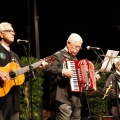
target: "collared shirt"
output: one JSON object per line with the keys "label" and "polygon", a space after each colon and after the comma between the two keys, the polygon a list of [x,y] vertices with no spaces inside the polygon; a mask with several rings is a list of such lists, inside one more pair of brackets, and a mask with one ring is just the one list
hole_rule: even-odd
{"label": "collared shirt", "polygon": [[117,69],[116,72],[117,73],[120,75],[120,73]]}
{"label": "collared shirt", "polygon": [[7,46],[0,42],[3,47],[7,50],[10,51],[10,47]]}
{"label": "collared shirt", "polygon": [[68,52],[68,51],[67,47],[63,48]]}

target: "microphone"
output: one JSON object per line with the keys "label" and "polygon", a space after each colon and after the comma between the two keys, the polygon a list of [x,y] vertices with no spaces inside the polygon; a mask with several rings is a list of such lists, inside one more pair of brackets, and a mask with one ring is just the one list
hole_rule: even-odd
{"label": "microphone", "polygon": [[89,50],[100,50],[100,48],[98,47],[87,46],[86,49]]}
{"label": "microphone", "polygon": [[28,40],[24,40],[18,39],[17,42],[19,44],[25,44],[30,42]]}

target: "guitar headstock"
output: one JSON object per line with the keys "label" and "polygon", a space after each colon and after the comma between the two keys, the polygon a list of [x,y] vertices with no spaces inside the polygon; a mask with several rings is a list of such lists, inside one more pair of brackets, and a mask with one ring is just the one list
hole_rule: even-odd
{"label": "guitar headstock", "polygon": [[49,56],[43,59],[49,64],[55,61],[55,60],[54,56]]}

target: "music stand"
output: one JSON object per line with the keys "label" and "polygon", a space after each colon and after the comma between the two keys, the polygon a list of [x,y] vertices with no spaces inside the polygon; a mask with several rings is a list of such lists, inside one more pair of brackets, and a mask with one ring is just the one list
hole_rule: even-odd
{"label": "music stand", "polygon": [[110,72],[114,61],[115,59],[116,58],[117,58],[118,53],[119,55],[119,51],[113,50],[108,50],[106,54],[107,55],[100,55],[105,57],[102,63],[102,65],[100,69],[99,68],[99,72]]}

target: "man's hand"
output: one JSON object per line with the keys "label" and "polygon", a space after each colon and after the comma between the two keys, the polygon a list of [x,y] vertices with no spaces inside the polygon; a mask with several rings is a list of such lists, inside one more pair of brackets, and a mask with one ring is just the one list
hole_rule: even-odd
{"label": "man's hand", "polygon": [[95,76],[96,80],[100,79],[100,74],[99,76],[98,72],[95,72]]}
{"label": "man's hand", "polygon": [[39,61],[41,62],[40,68],[43,68],[49,64],[44,60]]}
{"label": "man's hand", "polygon": [[0,72],[0,81],[5,81],[9,79],[9,74],[4,72]]}
{"label": "man's hand", "polygon": [[47,66],[49,64],[44,60],[40,60],[40,66],[34,69],[37,71],[41,68],[43,68]]}
{"label": "man's hand", "polygon": [[73,77],[73,71],[72,71],[68,69],[63,69],[62,71],[62,75],[66,77],[71,78]]}

